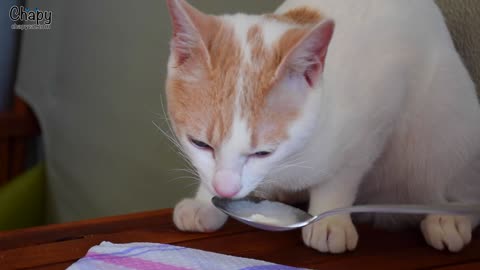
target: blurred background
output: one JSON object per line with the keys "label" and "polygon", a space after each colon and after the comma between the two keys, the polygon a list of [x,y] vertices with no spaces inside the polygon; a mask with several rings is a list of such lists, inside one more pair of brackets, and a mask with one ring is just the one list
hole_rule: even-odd
{"label": "blurred background", "polygon": [[[162,104],[170,35],[170,21],[164,0],[84,0],[80,1],[46,0],[37,1],[1,0],[0,8],[0,230],[50,223],[55,223],[171,207],[180,199],[193,193],[195,185],[181,169],[185,166],[173,147],[152,121],[167,130]],[[447,16],[447,22],[455,38],[455,43],[475,78],[479,78],[479,65],[470,60],[479,57],[479,5],[477,0],[439,0],[439,4]],[[205,12],[215,14],[243,12],[250,13],[272,12],[282,0],[250,0],[236,1],[214,0],[189,0],[193,5]],[[52,21],[50,29],[13,30],[9,12],[14,5],[52,12]]]}
{"label": "blurred background", "polygon": [[[20,112],[26,117],[9,122],[10,126],[0,125],[0,129],[8,130],[21,129],[9,143],[7,153],[0,161],[0,167],[9,167],[0,185],[0,228],[24,226],[40,222],[53,223],[171,207],[180,199],[193,193],[196,184],[184,172],[176,170],[185,166],[168,140],[154,125],[152,120],[167,131],[162,105],[171,30],[165,0],[101,0],[71,1],[55,0],[25,1],[25,8],[52,11],[51,30],[12,30],[9,8],[23,4],[17,0],[2,0],[0,7],[0,111]],[[272,12],[281,0],[246,1],[198,0],[189,2],[203,11],[214,14],[244,12],[253,13]],[[13,153],[25,150],[26,155],[19,160]],[[14,165],[19,162],[26,165],[12,173]],[[6,146],[4,135],[1,143]]]}

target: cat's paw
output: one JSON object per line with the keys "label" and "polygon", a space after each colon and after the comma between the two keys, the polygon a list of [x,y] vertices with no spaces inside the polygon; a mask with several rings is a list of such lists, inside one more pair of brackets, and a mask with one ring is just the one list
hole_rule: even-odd
{"label": "cat's paw", "polygon": [[217,230],[223,226],[227,219],[226,215],[212,205],[208,203],[192,199],[184,199],[175,206],[173,216],[173,220],[176,226],[179,230],[193,232],[212,232]]}
{"label": "cat's paw", "polygon": [[340,215],[336,216],[328,217],[324,219],[307,226],[302,229],[303,240],[306,245],[321,252],[340,253],[353,250],[356,248],[358,241],[358,234],[349,215]]}
{"label": "cat's paw", "polygon": [[452,252],[458,252],[471,241],[472,235],[472,229],[471,218],[460,216],[432,215],[428,215],[421,223],[421,229],[426,242],[433,247],[439,250],[447,249]]}

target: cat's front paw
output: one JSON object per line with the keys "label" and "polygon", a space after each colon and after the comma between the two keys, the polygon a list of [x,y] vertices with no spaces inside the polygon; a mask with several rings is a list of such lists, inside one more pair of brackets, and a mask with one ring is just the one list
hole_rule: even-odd
{"label": "cat's front paw", "polygon": [[433,247],[439,250],[447,249],[452,252],[458,252],[471,241],[472,235],[472,224],[470,218],[462,216],[431,215],[430,215],[428,215],[421,223],[421,229],[426,242]]}
{"label": "cat's front paw", "polygon": [[328,217],[324,219],[307,226],[302,229],[303,240],[306,245],[321,252],[330,253],[342,253],[348,250],[350,251],[356,248],[358,241],[358,234],[349,215],[340,215],[336,216]]}
{"label": "cat's front paw", "polygon": [[212,205],[208,203],[192,199],[184,199],[175,206],[173,217],[174,223],[179,230],[193,232],[212,232],[217,230],[223,226],[227,219],[226,215]]}

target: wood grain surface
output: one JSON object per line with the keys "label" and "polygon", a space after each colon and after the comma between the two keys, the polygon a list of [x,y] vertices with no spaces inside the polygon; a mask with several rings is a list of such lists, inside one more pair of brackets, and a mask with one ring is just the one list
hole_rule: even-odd
{"label": "wood grain surface", "polygon": [[172,222],[172,209],[166,209],[157,211],[119,216],[5,232],[0,232],[0,270],[21,269],[65,269],[84,255],[89,248],[103,241],[110,241],[116,243],[141,242],[154,242],[177,245],[237,256],[258,259],[287,265],[317,269],[335,270],[340,269],[386,269],[390,270],[405,269],[480,270],[480,234],[476,233],[472,242],[467,248],[456,254],[432,249],[426,245],[419,231],[389,232],[373,229],[367,226],[359,226],[360,242],[356,251],[340,255],[328,255],[317,252],[304,246],[301,239],[300,230],[285,232],[272,232],[260,231],[231,220],[219,232],[207,234],[193,233],[184,233],[176,230]]}

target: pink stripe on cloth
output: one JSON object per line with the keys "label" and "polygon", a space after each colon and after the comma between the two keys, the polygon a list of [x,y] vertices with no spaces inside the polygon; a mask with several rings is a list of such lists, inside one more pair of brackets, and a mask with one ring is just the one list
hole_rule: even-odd
{"label": "pink stripe on cloth", "polygon": [[192,269],[170,265],[158,262],[155,262],[137,258],[129,257],[123,257],[112,255],[107,254],[93,253],[89,252],[88,255],[89,258],[99,261],[102,261],[109,264],[112,264],[133,269],[142,270],[192,270]]}

